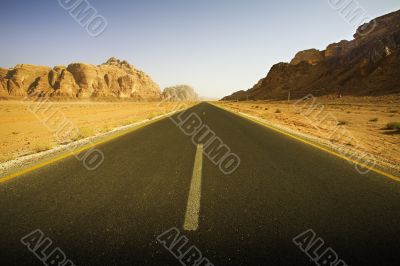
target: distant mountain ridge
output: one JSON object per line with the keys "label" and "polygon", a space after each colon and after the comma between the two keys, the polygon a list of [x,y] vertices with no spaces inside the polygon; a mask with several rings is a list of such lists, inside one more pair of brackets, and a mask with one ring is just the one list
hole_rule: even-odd
{"label": "distant mountain ridge", "polygon": [[0,68],[0,96],[6,97],[13,96],[48,97],[77,98],[75,99],[100,98],[117,98],[149,101],[161,99],[161,91],[158,85],[145,73],[136,69],[126,61],[121,61],[115,58],[110,58],[107,62],[99,66],[82,63],[74,63],[67,66],[57,66],[53,68],[42,66],[37,66],[25,64],[18,65],[11,69]]}
{"label": "distant mountain ridge", "polygon": [[324,51],[313,49],[299,52],[290,63],[279,63],[273,66],[266,77],[262,79],[250,89],[246,91],[242,90],[224,98],[224,100],[269,99],[286,99],[289,94],[294,98],[299,98],[311,93],[317,96],[330,94],[359,96],[364,95],[373,96],[400,93],[400,10],[375,19],[366,25],[361,26],[357,32],[371,32],[364,36],[358,33],[354,34],[354,41],[343,41],[329,45]]}

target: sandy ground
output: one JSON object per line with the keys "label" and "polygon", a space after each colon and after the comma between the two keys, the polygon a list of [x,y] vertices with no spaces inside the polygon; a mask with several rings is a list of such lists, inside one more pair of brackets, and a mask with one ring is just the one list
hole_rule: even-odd
{"label": "sandy ground", "polygon": [[[61,144],[65,144],[101,133],[107,132],[117,127],[128,125],[147,119],[171,112],[178,108],[182,108],[182,104],[174,103],[150,103],[116,102],[111,103],[103,102],[48,102],[0,101],[0,162],[4,162],[27,155],[51,149]],[[184,103],[184,105],[192,105],[195,103]]]}
{"label": "sandy ground", "polygon": [[376,159],[378,165],[400,172],[400,130],[386,130],[388,122],[400,122],[400,96],[386,96],[384,97],[345,97],[340,99],[331,97],[312,98],[298,101],[261,101],[239,102],[215,102],[220,106],[261,118],[273,124],[315,137],[325,144],[332,144],[338,147],[346,147],[342,150],[351,149],[357,153],[362,154],[368,153],[370,157]]}

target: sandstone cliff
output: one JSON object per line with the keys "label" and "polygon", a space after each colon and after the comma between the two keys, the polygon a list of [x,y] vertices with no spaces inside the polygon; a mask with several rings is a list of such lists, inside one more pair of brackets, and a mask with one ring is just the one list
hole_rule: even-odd
{"label": "sandstone cliff", "polygon": [[81,63],[75,63],[68,66],[57,66],[52,69],[48,67],[23,64],[15,66],[13,69],[7,70],[0,67],[0,96],[19,96],[42,97],[84,98],[106,98],[111,97],[139,100],[159,100],[161,97],[161,92],[159,86],[147,75],[143,72],[136,69],[125,61],[121,61],[112,57],[105,63],[98,66]]}
{"label": "sandstone cliff", "polygon": [[191,86],[185,85],[176,85],[178,86],[169,87],[165,88],[163,92],[163,98],[168,101],[195,101],[199,100],[199,96],[198,95]]}
{"label": "sandstone cliff", "polygon": [[4,86],[3,87],[4,82],[4,78],[6,77],[8,70],[0,67],[0,97],[3,97],[8,96],[8,93]]}
{"label": "sandstone cliff", "polygon": [[[292,98],[299,98],[311,93],[317,96],[330,94],[341,95],[382,95],[394,93],[400,93],[400,10],[378,18],[368,24],[364,25],[359,28],[352,41],[343,41],[329,45],[323,52],[315,49],[308,50],[297,53],[294,59],[289,63],[280,63],[273,66],[266,77],[261,80],[250,90],[237,92],[224,98],[224,100],[269,99],[286,99],[290,93]],[[363,30],[370,33],[366,35],[358,34]]]}

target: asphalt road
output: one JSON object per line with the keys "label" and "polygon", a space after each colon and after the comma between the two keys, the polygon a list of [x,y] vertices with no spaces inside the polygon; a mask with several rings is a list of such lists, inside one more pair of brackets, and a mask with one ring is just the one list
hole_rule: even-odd
{"label": "asphalt road", "polygon": [[[96,171],[87,171],[79,161],[72,157],[21,176],[0,185],[0,265],[45,265],[20,242],[22,237],[39,228],[75,265],[182,265],[158,240],[157,236],[175,226],[213,265],[317,265],[292,242],[294,237],[311,228],[325,243],[317,253],[329,247],[348,265],[400,265],[400,183],[375,173],[360,175],[351,164],[339,158],[206,103],[191,108],[241,160],[239,169],[227,176],[205,156],[195,164],[201,164],[201,169],[194,167],[197,148],[185,134],[167,118],[97,147],[105,154],[105,162]],[[198,227],[193,231],[185,231],[186,209],[191,197],[199,200]],[[191,185],[195,178],[202,181],[200,193],[190,193],[200,184]]]}

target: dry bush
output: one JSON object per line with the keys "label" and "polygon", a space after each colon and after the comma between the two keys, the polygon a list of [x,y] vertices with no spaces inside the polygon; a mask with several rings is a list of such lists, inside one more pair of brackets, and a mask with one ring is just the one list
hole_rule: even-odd
{"label": "dry bush", "polygon": [[55,145],[55,144],[51,142],[42,141],[38,141],[32,144],[32,150],[36,153],[42,152],[45,151],[52,149]]}
{"label": "dry bush", "polygon": [[75,141],[80,140],[88,137],[96,135],[96,131],[95,133],[94,129],[87,127],[83,127],[79,129],[79,133],[71,140]]}
{"label": "dry bush", "polygon": [[400,122],[391,122],[386,125],[386,129],[391,130],[395,130],[400,131]]}

